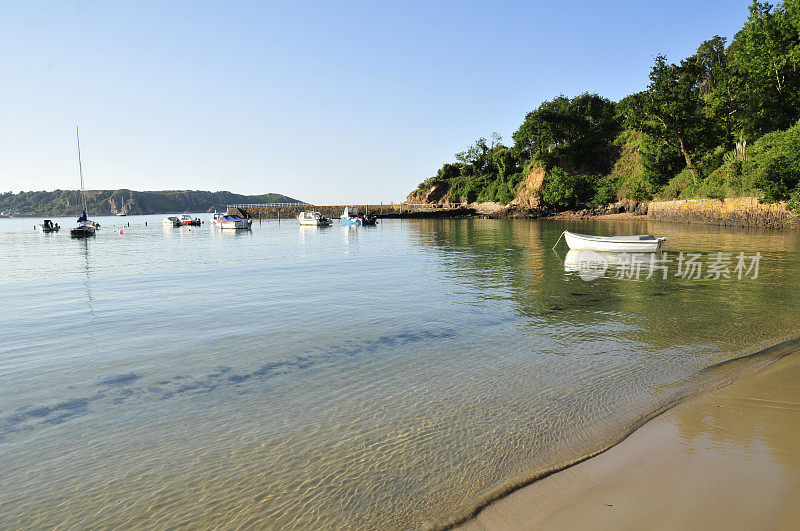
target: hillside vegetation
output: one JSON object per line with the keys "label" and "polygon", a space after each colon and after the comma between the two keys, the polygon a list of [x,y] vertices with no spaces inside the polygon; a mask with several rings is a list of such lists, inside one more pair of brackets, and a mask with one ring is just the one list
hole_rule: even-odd
{"label": "hillside vegetation", "polygon": [[588,92],[572,98],[560,95],[528,113],[507,146],[495,132],[490,139],[480,138],[411,193],[408,201],[449,202],[513,202],[521,185],[534,170],[546,172],[538,193],[541,206],[553,210],[595,207],[626,198],[634,200],[755,196],[767,202],[787,201],[793,209],[800,205],[800,0],[787,0],[775,6],[755,1],[750,6],[749,17],[730,44],[717,35],[700,44],[695,54],[674,64],[661,54],[656,57],[645,89],[616,102]]}
{"label": "hillside vegetation", "polygon": [[[90,190],[86,192],[89,214],[96,216],[123,213],[130,215],[189,212],[224,211],[226,205],[240,203],[300,202],[295,199],[280,194],[242,195],[224,191],[216,192],[187,190],[171,191],[137,191],[121,189],[123,190]],[[79,190],[56,190],[55,191],[23,192],[15,194],[10,192],[0,194],[0,213],[7,215],[58,216],[78,215],[80,211]]]}

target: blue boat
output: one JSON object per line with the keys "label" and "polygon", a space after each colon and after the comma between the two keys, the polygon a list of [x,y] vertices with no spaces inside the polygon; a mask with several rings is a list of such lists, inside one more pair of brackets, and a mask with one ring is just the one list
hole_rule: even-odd
{"label": "blue boat", "polygon": [[358,207],[345,207],[340,219],[344,223],[358,225],[377,225],[377,218],[373,215],[368,214],[364,215],[358,214]]}

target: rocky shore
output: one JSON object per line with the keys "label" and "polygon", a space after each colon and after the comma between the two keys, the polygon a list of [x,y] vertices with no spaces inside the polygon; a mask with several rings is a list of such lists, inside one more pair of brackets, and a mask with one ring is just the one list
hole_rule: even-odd
{"label": "rocky shore", "polygon": [[451,207],[445,204],[436,209],[419,212],[407,212],[403,214],[392,214],[384,217],[473,217],[502,219],[509,218],[553,219],[568,220],[609,220],[636,219],[682,223],[695,223],[728,226],[787,229],[796,228],[800,223],[800,217],[789,210],[784,203],[762,203],[755,197],[720,199],[695,199],[671,201],[652,201],[648,202],[622,201],[608,205],[603,208],[561,212],[551,212],[537,206],[515,204],[503,205],[496,203],[476,203]]}

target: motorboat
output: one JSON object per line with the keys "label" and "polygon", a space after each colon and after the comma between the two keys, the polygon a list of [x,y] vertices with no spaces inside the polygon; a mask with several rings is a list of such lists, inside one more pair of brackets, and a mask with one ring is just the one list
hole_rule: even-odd
{"label": "motorboat", "polygon": [[223,217],[223,214],[222,214],[215,211],[209,216],[210,220],[211,225],[218,225],[220,224]]}
{"label": "motorboat", "polygon": [[250,229],[252,224],[252,219],[245,219],[239,216],[235,215],[226,215],[222,217],[220,224],[221,228],[226,229]]}
{"label": "motorboat", "polygon": [[562,235],[571,250],[588,250],[606,252],[647,253],[657,252],[661,250],[666,237],[655,237],[651,235],[607,236],[597,236],[574,233],[567,231],[563,231]]}
{"label": "motorboat", "polygon": [[182,227],[182,221],[176,216],[169,216],[162,219],[162,225],[170,227]]}
{"label": "motorboat", "polygon": [[343,223],[358,225],[375,225],[377,222],[377,218],[373,215],[368,214],[364,215],[359,214],[357,207],[352,206],[350,207],[345,207],[343,212],[340,218]]}
{"label": "motorboat", "polygon": [[182,226],[200,226],[202,221],[198,218],[193,218],[188,214],[181,214],[179,218],[180,222]]}
{"label": "motorboat", "polygon": [[60,227],[57,223],[55,223],[51,220],[45,219],[42,224],[36,225],[36,229],[44,233],[57,232],[59,231]]}
{"label": "motorboat", "polygon": [[332,223],[330,219],[323,215],[319,212],[313,211],[304,211],[299,213],[298,218],[300,225],[324,226],[328,226]]}

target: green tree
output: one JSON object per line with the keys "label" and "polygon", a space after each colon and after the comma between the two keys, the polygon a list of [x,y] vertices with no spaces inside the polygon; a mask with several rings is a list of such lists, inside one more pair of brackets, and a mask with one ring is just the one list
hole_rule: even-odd
{"label": "green tree", "polygon": [[700,95],[700,85],[701,69],[695,60],[684,60],[678,65],[668,63],[664,55],[658,55],[650,74],[650,83],[647,90],[629,100],[631,108],[629,125],[678,150],[682,155],[687,168],[694,168],[694,151],[698,148],[707,126],[704,110],[704,103]]}
{"label": "green tree", "polygon": [[616,155],[613,141],[620,131],[620,124],[617,118],[614,103],[595,94],[584,93],[572,99],[562,96],[543,103],[535,110],[528,113],[523,123],[513,135],[515,150],[527,159],[538,158],[550,166],[558,166],[573,172],[584,172],[594,174],[603,174],[608,172]]}
{"label": "green tree", "polygon": [[739,103],[743,114],[740,120],[743,131],[750,140],[765,133],[788,128],[800,118],[800,11],[800,0],[787,0],[777,9],[767,3],[753,2],[750,8],[750,15],[742,30],[737,35],[729,50],[731,65],[735,73],[735,80],[743,97]]}
{"label": "green tree", "polygon": [[742,128],[740,121],[744,116],[739,106],[740,85],[734,75],[729,61],[725,37],[715,36],[701,44],[693,58],[697,65],[698,71],[698,86],[700,94],[705,100],[710,114],[720,130],[724,131],[719,143],[727,149],[731,148]]}

